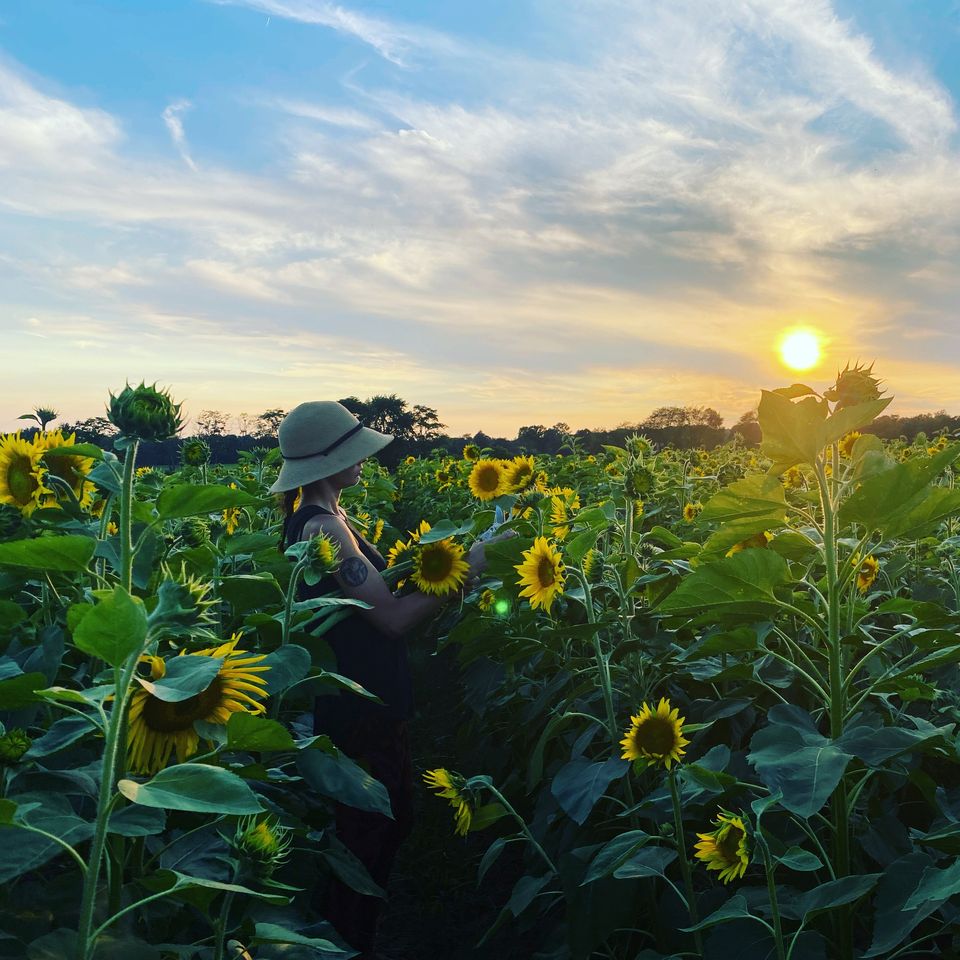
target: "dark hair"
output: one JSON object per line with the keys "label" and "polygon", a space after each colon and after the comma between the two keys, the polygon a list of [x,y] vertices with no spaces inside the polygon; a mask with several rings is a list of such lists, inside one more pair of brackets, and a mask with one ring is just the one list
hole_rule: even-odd
{"label": "dark hair", "polygon": [[278,551],[283,554],[287,546],[287,529],[294,512],[294,505],[300,493],[299,488],[283,492],[282,497],[282,507],[284,514],[278,546]]}

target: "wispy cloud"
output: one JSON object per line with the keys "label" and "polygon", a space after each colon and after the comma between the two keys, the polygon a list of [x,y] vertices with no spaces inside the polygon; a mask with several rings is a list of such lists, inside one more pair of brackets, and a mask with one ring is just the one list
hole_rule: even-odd
{"label": "wispy cloud", "polygon": [[184,99],[180,99],[168,105],[163,112],[163,119],[176,149],[184,162],[190,169],[196,171],[197,167],[190,153],[181,116],[184,113],[192,107],[192,103]]}
{"label": "wispy cloud", "polygon": [[354,38],[371,47],[386,60],[398,66],[407,66],[411,55],[422,50],[451,53],[460,47],[453,39],[439,32],[426,28],[414,27],[382,18],[365,15],[324,0],[208,0],[218,4],[243,6],[275,16],[303,23],[325,27]]}

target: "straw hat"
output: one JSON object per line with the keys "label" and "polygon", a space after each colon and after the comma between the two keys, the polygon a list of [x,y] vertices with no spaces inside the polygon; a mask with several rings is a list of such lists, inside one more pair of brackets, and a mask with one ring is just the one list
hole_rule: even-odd
{"label": "straw hat", "polygon": [[346,407],[336,401],[314,401],[297,405],[282,421],[278,430],[279,445],[284,461],[277,480],[270,489],[273,494],[293,490],[317,480],[328,477],[367,458],[387,445],[394,437],[364,426]]}

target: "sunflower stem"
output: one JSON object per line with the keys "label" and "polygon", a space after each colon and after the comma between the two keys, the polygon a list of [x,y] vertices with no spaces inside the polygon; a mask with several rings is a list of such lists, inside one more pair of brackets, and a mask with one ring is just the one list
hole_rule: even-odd
{"label": "sunflower stem", "polygon": [[[677,767],[667,770],[674,816],[674,825],[677,849],[686,892],[686,903],[692,927],[699,923],[698,912],[689,861],[687,855],[683,824],[680,794],[676,779]],[[697,929],[693,934],[696,952],[699,957],[703,957],[703,949],[701,932]]]}
{"label": "sunflower stem", "polygon": [[[107,839],[107,824],[114,797],[119,746],[123,729],[128,692],[140,654],[139,649],[129,657],[124,665],[114,669],[115,684],[113,704],[106,732],[101,768],[95,832],[89,853],[88,868],[84,879],[77,946],[78,960],[88,960],[95,945],[96,934],[91,936],[95,912],[97,887]],[[133,480],[138,441],[133,439],[126,450],[120,496],[121,583],[129,594],[132,586],[132,553],[131,536]]]}
{"label": "sunflower stem", "polygon": [[769,848],[764,837],[757,831],[756,838],[762,853],[773,922],[773,928],[778,960],[786,960],[786,954],[783,936],[779,906],[774,873],[774,867]]}
{"label": "sunflower stem", "polygon": [[559,876],[559,872],[548,855],[540,844],[533,836],[524,820],[491,781],[487,787],[519,825],[521,832],[543,860],[554,875]]}

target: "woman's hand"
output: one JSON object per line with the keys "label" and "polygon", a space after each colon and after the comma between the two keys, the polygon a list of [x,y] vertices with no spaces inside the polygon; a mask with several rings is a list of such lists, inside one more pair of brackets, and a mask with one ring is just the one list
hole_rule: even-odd
{"label": "woman's hand", "polygon": [[483,542],[475,542],[468,552],[466,558],[469,565],[469,571],[466,579],[467,583],[477,580],[486,567],[487,563],[485,549],[488,546],[517,535],[515,531],[510,530],[498,534]]}

